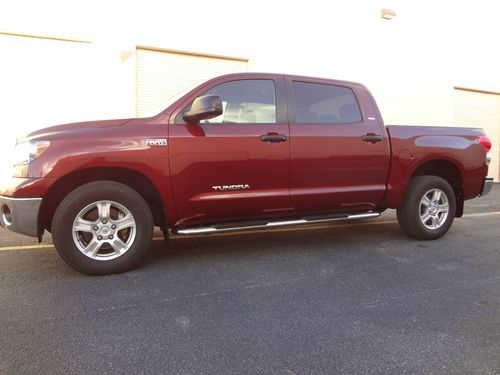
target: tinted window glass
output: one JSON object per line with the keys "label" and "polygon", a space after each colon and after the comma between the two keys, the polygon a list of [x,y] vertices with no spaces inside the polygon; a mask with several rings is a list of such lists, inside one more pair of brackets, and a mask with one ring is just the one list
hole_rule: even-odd
{"label": "tinted window glass", "polygon": [[293,82],[292,85],[295,99],[296,117],[296,123],[301,124],[341,124],[357,122],[361,122],[361,113],[356,99],[351,89],[345,87],[332,85],[310,83],[298,82]]}
{"label": "tinted window glass", "polygon": [[[214,87],[199,96],[212,95],[220,95],[222,100],[223,108],[223,114],[217,117],[199,122],[201,123],[276,123],[276,105],[274,81],[270,80],[241,80],[223,83]],[[182,112],[189,110],[192,104],[189,104]]]}

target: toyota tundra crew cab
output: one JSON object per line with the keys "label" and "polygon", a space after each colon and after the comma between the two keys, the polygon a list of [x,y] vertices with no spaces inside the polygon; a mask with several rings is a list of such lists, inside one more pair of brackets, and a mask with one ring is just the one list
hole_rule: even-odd
{"label": "toyota tundra crew cab", "polygon": [[55,247],[63,259],[75,269],[88,274],[107,274],[125,271],[135,265],[149,248],[155,225],[166,235],[204,234],[222,231],[376,217],[386,209],[397,209],[397,217],[403,232],[416,239],[429,240],[440,238],[448,231],[455,217],[462,217],[464,201],[487,194],[493,182],[487,175],[491,142],[481,128],[469,128],[385,125],[374,100],[367,88],[359,83],[277,74],[242,73],[222,76],[205,82],[169,104],[153,117],[65,124],[38,130],[18,140],[12,178],[0,188],[0,223],[7,229],[41,239],[45,230],[51,232]]}

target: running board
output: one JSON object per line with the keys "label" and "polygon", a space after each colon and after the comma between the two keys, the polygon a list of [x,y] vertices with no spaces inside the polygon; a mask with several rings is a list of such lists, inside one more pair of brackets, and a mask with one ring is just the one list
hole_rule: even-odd
{"label": "running board", "polygon": [[313,217],[284,221],[265,221],[258,223],[253,222],[246,225],[243,223],[234,223],[234,227],[227,224],[217,224],[207,227],[197,227],[174,230],[175,234],[185,235],[208,234],[218,232],[235,231],[239,230],[258,229],[273,228],[271,227],[285,226],[309,224],[329,222],[343,220],[350,220],[374,218],[380,216],[380,212],[368,212],[368,213],[345,215],[341,215],[328,217]]}

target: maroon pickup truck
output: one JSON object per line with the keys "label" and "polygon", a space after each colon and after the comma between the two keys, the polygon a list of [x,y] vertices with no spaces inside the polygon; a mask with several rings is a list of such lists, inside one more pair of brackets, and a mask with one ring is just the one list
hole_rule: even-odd
{"label": "maroon pickup truck", "polygon": [[165,106],[164,110],[153,117],[68,124],[38,130],[18,140],[13,176],[0,190],[0,223],[7,229],[41,239],[45,230],[51,232],[56,249],[64,260],[75,269],[88,274],[105,274],[121,272],[135,265],[150,247],[154,226],[160,227],[167,239],[169,233],[194,235],[224,231],[375,217],[388,208],[396,209],[401,228],[408,235],[421,240],[437,239],[447,232],[455,218],[463,215],[464,200],[488,194],[493,180],[487,177],[490,141],[481,129],[469,128],[385,125],[373,98],[366,87],[358,83],[276,74],[245,73],[222,76],[206,82]]}

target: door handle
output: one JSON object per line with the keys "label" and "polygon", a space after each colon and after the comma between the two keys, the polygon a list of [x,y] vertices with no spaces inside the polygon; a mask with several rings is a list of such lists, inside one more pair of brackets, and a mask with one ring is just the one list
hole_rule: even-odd
{"label": "door handle", "polygon": [[383,140],[383,136],[372,133],[369,133],[361,136],[362,141],[366,142],[373,143],[379,142]]}
{"label": "door handle", "polygon": [[283,134],[266,134],[260,136],[260,140],[264,142],[277,143],[283,142],[287,141],[287,136]]}

